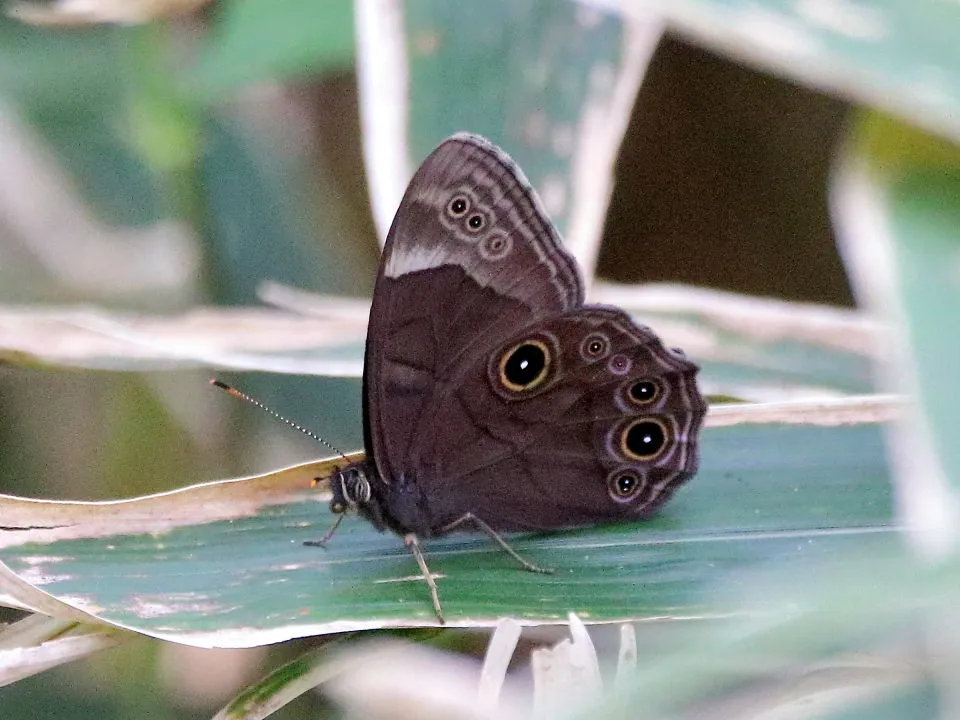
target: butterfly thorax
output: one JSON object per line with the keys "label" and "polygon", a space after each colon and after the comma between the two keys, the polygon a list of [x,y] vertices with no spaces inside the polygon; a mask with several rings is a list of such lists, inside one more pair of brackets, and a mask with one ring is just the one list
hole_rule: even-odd
{"label": "butterfly thorax", "polygon": [[432,535],[425,499],[416,482],[409,478],[401,477],[390,483],[384,481],[371,459],[345,466],[334,473],[331,478],[332,499],[330,505],[331,513],[342,514],[352,509],[356,510],[379,530],[390,530],[401,535],[411,532],[424,536]]}

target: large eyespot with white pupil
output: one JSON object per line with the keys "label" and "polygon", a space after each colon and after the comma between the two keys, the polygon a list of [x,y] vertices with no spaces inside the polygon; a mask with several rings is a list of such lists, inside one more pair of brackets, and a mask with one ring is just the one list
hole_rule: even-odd
{"label": "large eyespot with white pupil", "polygon": [[463,194],[457,194],[450,199],[447,205],[446,210],[447,214],[452,218],[457,219],[462,218],[470,209],[472,204],[469,197]]}
{"label": "large eyespot with white pupil", "polygon": [[592,361],[599,360],[607,356],[610,350],[610,344],[609,340],[605,335],[598,333],[594,333],[589,335],[581,342],[580,349],[581,356],[588,361]]}
{"label": "large eyespot with white pupil", "polygon": [[623,457],[629,460],[650,461],[659,456],[668,445],[668,430],[663,422],[654,418],[647,417],[634,420],[620,430],[619,437],[619,449]]}
{"label": "large eyespot with white pupil", "polygon": [[554,358],[551,346],[540,338],[530,338],[513,345],[500,355],[497,365],[497,380],[500,387],[512,393],[524,393],[532,391],[541,386],[551,373]]}
{"label": "large eyespot with white pupil", "polygon": [[642,474],[631,468],[627,468],[611,472],[607,478],[607,486],[610,497],[617,503],[629,503],[642,493],[648,483]]}
{"label": "large eyespot with white pupil", "polygon": [[652,378],[642,378],[642,379],[631,381],[625,388],[625,394],[630,403],[635,406],[648,406],[658,401],[663,396],[663,386],[659,380]]}
{"label": "large eyespot with white pupil", "polygon": [[494,231],[485,236],[479,243],[479,251],[482,257],[488,261],[498,261],[503,259],[511,252],[513,243],[511,237],[501,232]]}

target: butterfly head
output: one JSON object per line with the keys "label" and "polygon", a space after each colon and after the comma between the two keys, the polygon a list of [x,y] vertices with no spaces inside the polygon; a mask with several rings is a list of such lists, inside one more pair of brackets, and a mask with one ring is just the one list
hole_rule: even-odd
{"label": "butterfly head", "polygon": [[331,487],[333,495],[329,508],[333,514],[341,515],[352,509],[362,508],[370,502],[372,492],[370,481],[365,464],[356,463],[337,470],[331,478]]}

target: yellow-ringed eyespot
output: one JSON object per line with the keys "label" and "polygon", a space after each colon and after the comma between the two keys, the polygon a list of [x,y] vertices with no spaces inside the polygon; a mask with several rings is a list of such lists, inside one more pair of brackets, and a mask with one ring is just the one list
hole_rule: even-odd
{"label": "yellow-ringed eyespot", "polygon": [[625,503],[634,499],[643,489],[646,483],[641,474],[632,469],[625,469],[616,471],[610,474],[607,479],[607,486],[610,497],[615,501],[619,503]]}
{"label": "yellow-ringed eyespot", "polygon": [[619,448],[624,457],[631,460],[648,461],[657,457],[667,446],[668,430],[662,421],[654,418],[640,418],[632,421],[620,431]]}
{"label": "yellow-ringed eyespot", "polygon": [[645,378],[631,382],[626,389],[626,394],[631,403],[638,406],[642,406],[649,405],[660,399],[662,392],[662,385],[658,380],[651,378]]}
{"label": "yellow-ringed eyespot", "polygon": [[498,366],[500,383],[505,388],[513,392],[522,392],[532,390],[542,383],[547,377],[551,367],[551,350],[547,343],[537,338],[531,338],[514,345],[501,356]]}

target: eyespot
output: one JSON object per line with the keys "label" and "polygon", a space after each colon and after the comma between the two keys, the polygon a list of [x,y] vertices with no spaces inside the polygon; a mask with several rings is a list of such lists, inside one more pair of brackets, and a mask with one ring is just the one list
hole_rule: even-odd
{"label": "eyespot", "polygon": [[469,231],[476,233],[480,231],[485,225],[486,221],[483,215],[479,213],[475,213],[469,217],[466,224]]}
{"label": "eyespot", "polygon": [[608,494],[616,502],[621,503],[625,503],[630,501],[637,497],[644,488],[646,484],[645,479],[636,471],[632,469],[625,469],[612,472],[607,479]]}
{"label": "eyespot", "polygon": [[494,261],[502,259],[511,252],[513,244],[511,237],[503,233],[494,231],[483,238],[479,245],[479,251],[482,257],[489,261]]}
{"label": "eyespot", "polygon": [[610,347],[609,339],[605,336],[600,334],[590,334],[582,342],[580,347],[581,355],[585,358],[591,360],[596,360],[604,357],[608,354]]}
{"label": "eyespot", "polygon": [[470,207],[470,202],[468,197],[459,193],[451,199],[447,206],[447,213],[452,217],[459,218],[466,214]]}
{"label": "eyespot", "polygon": [[347,511],[348,507],[346,503],[342,501],[336,500],[332,500],[329,506],[329,509],[332,514],[340,515],[345,513]]}
{"label": "eyespot", "polygon": [[541,384],[547,376],[551,365],[551,351],[548,344],[538,339],[527,339],[513,346],[502,355],[499,364],[499,381],[504,388],[513,392],[529,391]]}
{"label": "eyespot", "polygon": [[662,396],[662,386],[657,380],[649,378],[645,378],[636,381],[629,385],[626,392],[628,399],[635,405],[642,406],[652,404]]}
{"label": "eyespot", "polygon": [[633,460],[648,461],[657,457],[667,445],[667,428],[661,421],[653,418],[641,418],[633,421],[620,432],[620,449],[624,457]]}
{"label": "eyespot", "polygon": [[626,355],[618,354],[611,357],[607,364],[608,371],[615,375],[621,376],[627,374],[630,370],[632,366],[632,361]]}

